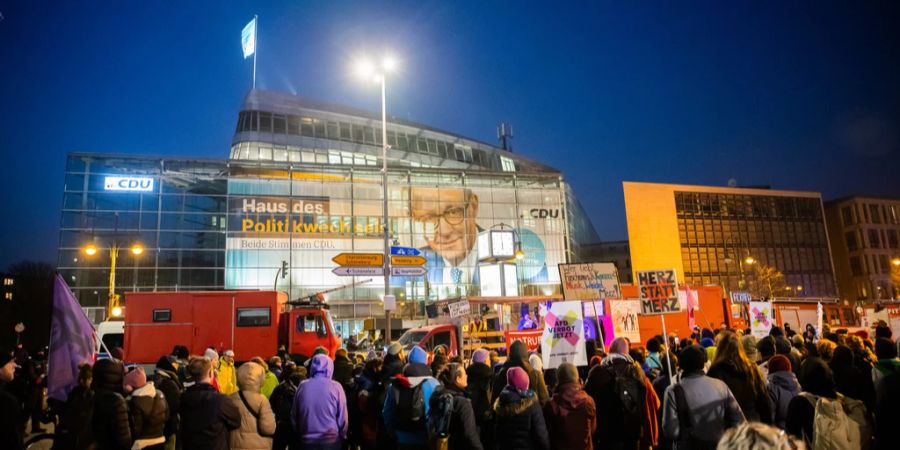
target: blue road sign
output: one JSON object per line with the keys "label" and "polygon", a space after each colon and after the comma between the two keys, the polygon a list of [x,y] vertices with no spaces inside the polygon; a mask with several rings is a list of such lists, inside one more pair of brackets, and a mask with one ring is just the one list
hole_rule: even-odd
{"label": "blue road sign", "polygon": [[391,255],[412,256],[418,256],[422,253],[418,249],[409,247],[391,246]]}

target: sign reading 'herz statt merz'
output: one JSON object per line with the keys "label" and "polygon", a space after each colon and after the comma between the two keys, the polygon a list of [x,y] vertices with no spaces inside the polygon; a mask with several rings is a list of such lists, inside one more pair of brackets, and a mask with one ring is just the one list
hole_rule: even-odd
{"label": "sign reading 'herz statt merz'", "polygon": [[678,297],[677,279],[675,269],[664,269],[660,270],[640,271],[636,272],[641,302],[641,313],[644,315],[652,315],[672,313],[676,313],[681,311],[680,303]]}

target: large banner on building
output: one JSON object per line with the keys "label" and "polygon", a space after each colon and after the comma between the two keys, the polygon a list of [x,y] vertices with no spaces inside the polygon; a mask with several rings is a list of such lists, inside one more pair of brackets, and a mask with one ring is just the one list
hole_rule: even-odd
{"label": "large banner on building", "polygon": [[568,300],[593,300],[609,298],[621,298],[617,271],[615,263],[603,262],[595,263],[573,264],[560,264],[559,268],[564,298]]}
{"label": "large banner on building", "polygon": [[613,324],[613,330],[616,337],[623,337],[629,339],[630,342],[642,342],[641,339],[638,320],[638,315],[641,311],[641,304],[640,300],[613,300],[609,302],[611,320]]}
{"label": "large banner on building", "polygon": [[750,322],[751,334],[759,339],[769,335],[771,329],[774,325],[775,319],[775,313],[771,302],[756,302],[752,301],[748,303]]}
{"label": "large banner on building", "polygon": [[[383,252],[382,191],[379,177],[325,175],[321,173],[294,173],[292,179],[231,178],[228,183],[228,205],[225,285],[227,289],[271,289],[275,282],[278,289],[290,290],[293,296],[345,285],[354,279],[333,274],[333,257],[342,252]],[[391,245],[418,248],[426,259],[424,276],[391,277],[391,285],[406,287],[408,298],[432,300],[479,294],[478,235],[490,229],[513,228],[524,258],[516,262],[516,277],[523,286],[534,285],[543,290],[554,290],[559,283],[558,264],[565,262],[565,223],[557,208],[564,206],[564,197],[558,188],[498,186],[485,187],[439,186],[444,180],[436,178],[430,186],[392,185],[388,188]],[[377,277],[355,289],[337,291],[328,298],[376,298],[383,285],[383,278]],[[284,261],[288,267],[288,276],[283,279],[276,276]],[[541,214],[553,204],[554,213]]]}
{"label": "large banner on building", "polygon": [[636,272],[640,298],[641,300],[641,313],[644,315],[654,315],[680,312],[682,309],[679,299],[676,273],[675,269],[662,269],[664,270],[640,271]]}
{"label": "large banner on building", "polygon": [[541,341],[541,351],[545,369],[554,369],[564,362],[568,362],[577,365],[587,365],[584,332],[584,322],[581,302],[575,301],[564,301],[562,302],[553,302],[547,314],[544,318],[545,327]]}

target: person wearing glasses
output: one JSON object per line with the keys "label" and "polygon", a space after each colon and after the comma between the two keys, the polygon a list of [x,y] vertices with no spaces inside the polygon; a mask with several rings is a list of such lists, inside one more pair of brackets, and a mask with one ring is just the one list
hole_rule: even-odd
{"label": "person wearing glasses", "polygon": [[413,220],[415,233],[422,233],[428,246],[422,251],[427,260],[428,279],[439,298],[467,294],[469,286],[477,284],[477,253],[475,245],[479,229],[476,223],[478,208],[478,197],[471,190],[463,188],[444,188],[412,187],[410,191],[410,213]]}

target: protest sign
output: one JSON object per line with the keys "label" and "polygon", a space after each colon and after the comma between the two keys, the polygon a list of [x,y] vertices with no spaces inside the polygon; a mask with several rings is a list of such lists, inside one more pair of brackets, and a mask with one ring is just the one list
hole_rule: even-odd
{"label": "protest sign", "polygon": [[553,302],[544,320],[545,326],[541,340],[542,355],[545,369],[554,369],[564,362],[569,362],[577,365],[587,365],[585,346],[582,303],[578,301]]}
{"label": "protest sign", "polygon": [[775,316],[771,302],[755,302],[751,301],[749,304],[750,325],[752,335],[760,339],[768,335],[774,324]]}
{"label": "protest sign", "polygon": [[681,306],[678,295],[676,272],[675,269],[667,269],[663,270],[641,271],[636,272],[641,302],[641,313],[645,315],[653,315],[671,313],[676,313],[681,311]]}
{"label": "protest sign", "polygon": [[567,264],[559,264],[560,275],[564,299],[569,300],[592,300],[621,297],[617,271],[614,263],[601,263]]}
{"label": "protest sign", "polygon": [[641,338],[639,329],[638,318],[641,308],[639,300],[613,300],[609,302],[611,320],[613,324],[613,330],[615,337],[623,337],[628,339],[632,342],[641,342]]}

